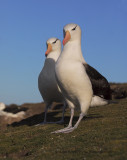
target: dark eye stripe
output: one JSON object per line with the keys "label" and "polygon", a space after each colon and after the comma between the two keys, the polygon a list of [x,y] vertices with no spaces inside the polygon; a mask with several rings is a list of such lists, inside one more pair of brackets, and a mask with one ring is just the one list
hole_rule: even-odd
{"label": "dark eye stripe", "polygon": [[76,27],[75,26],[72,30],[74,31],[76,28],[77,26],[76,24]]}
{"label": "dark eye stripe", "polygon": [[63,37],[65,37],[65,30],[63,28]]}
{"label": "dark eye stripe", "polygon": [[51,44],[55,44],[58,39],[57,39]]}

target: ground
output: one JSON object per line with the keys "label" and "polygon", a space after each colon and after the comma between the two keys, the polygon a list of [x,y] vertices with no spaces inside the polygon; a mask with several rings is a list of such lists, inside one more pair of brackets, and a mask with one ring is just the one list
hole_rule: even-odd
{"label": "ground", "polygon": [[[69,109],[66,110],[65,117],[65,123],[60,125],[61,124],[49,124],[41,126],[36,126],[34,125],[43,120],[44,114],[38,114],[34,116],[29,117],[22,121],[13,123],[3,130],[0,130],[0,159],[15,160],[23,159],[24,160],[70,160],[123,160],[127,159],[127,98],[123,99],[115,100],[119,103],[115,104],[112,104],[104,106],[90,108],[87,115],[81,122],[79,126],[76,130],[71,133],[67,134],[51,134],[51,132],[65,127],[68,123],[70,115]],[[61,118],[62,112],[61,114],[61,110],[55,110],[51,111],[48,115],[49,119],[55,121]],[[73,123],[75,123],[79,115],[79,111],[75,111],[75,117]]]}

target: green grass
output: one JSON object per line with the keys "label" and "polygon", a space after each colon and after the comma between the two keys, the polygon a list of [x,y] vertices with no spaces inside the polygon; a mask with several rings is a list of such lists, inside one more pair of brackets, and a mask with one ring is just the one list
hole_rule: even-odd
{"label": "green grass", "polygon": [[[70,113],[68,109],[65,115],[65,126],[63,125],[53,124],[41,126],[32,126],[22,125],[18,127],[13,127],[11,126],[7,128],[7,130],[0,132],[0,158],[1,160],[5,159],[10,160],[12,159],[35,160],[78,160],[123,160],[127,159],[127,99],[122,99],[124,100],[119,100],[119,104],[112,104],[105,106],[90,108],[87,117],[82,120],[79,126],[76,130],[71,133],[67,134],[51,134],[51,132],[62,128],[66,126],[68,122]],[[74,124],[78,118],[79,112],[75,112]],[[60,113],[55,116],[60,118],[61,114]]]}

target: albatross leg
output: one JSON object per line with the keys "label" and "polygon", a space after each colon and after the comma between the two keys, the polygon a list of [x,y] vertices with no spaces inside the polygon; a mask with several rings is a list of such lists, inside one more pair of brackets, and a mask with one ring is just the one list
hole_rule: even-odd
{"label": "albatross leg", "polygon": [[83,119],[84,115],[85,114],[81,113],[77,122],[74,126],[75,127],[72,127],[62,132],[63,133],[69,133],[76,129],[81,121]]}
{"label": "albatross leg", "polygon": [[62,129],[52,132],[50,133],[60,133],[65,131],[71,128],[72,128],[72,122],[74,115],[74,110],[75,109],[71,108],[71,115],[70,119],[69,124],[68,126]]}
{"label": "albatross leg", "polygon": [[54,122],[47,122],[47,112],[51,105],[46,105],[45,110],[44,121],[36,125],[37,126],[47,124],[58,124],[56,123],[60,124],[64,122],[64,116],[66,105],[66,104],[65,102],[63,106],[62,119],[60,121]]}
{"label": "albatross leg", "polygon": [[43,125],[48,123],[47,120],[47,113],[48,109],[50,106],[51,105],[46,105],[45,110],[44,121],[36,125],[36,126]]}
{"label": "albatross leg", "polygon": [[72,126],[68,127],[64,128],[64,129],[53,132],[51,133],[69,133],[76,129],[81,121],[83,119],[84,115],[85,114],[81,113],[77,122],[73,128]]}
{"label": "albatross leg", "polygon": [[66,107],[66,103],[64,102],[63,108],[62,117],[60,121],[56,122],[57,123],[61,123],[59,124],[64,123],[64,115]]}

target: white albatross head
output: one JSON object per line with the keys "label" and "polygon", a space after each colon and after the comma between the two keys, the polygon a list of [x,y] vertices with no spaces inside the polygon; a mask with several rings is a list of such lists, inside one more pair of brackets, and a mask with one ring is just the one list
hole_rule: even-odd
{"label": "white albatross head", "polygon": [[59,55],[58,56],[60,55],[61,51],[61,41],[57,38],[51,38],[49,39],[48,39],[46,43],[47,45],[47,52],[46,50],[45,55],[48,59],[48,55],[52,56],[51,55],[51,53],[53,57],[53,52],[58,52]]}
{"label": "white albatross head", "polygon": [[63,32],[64,36],[63,45],[64,45],[70,41],[77,41],[81,42],[81,30],[79,26],[79,25],[71,23],[72,24],[68,24],[64,27]]}

